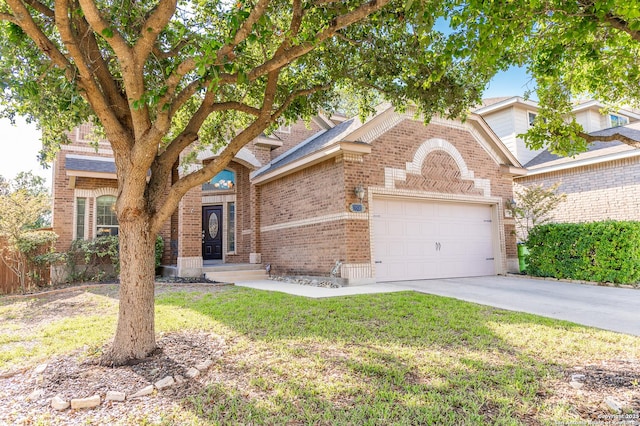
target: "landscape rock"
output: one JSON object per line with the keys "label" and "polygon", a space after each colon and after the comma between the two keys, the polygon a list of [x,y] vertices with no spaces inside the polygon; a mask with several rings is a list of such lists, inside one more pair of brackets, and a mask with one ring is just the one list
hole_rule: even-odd
{"label": "landscape rock", "polygon": [[129,399],[132,399],[152,394],[154,390],[154,386],[153,385],[149,385],[139,390],[139,391],[129,397]]}
{"label": "landscape rock", "polygon": [[71,399],[71,408],[74,409],[93,408],[99,406],[101,402],[100,395],[94,395],[86,398],[79,398]]}
{"label": "landscape rock", "polygon": [[34,390],[26,397],[26,398],[27,401],[31,401],[39,399],[44,395],[44,389],[38,388]]}
{"label": "landscape rock", "polygon": [[61,411],[65,410],[70,407],[70,402],[57,395],[52,398],[51,403],[51,407],[57,411]]}
{"label": "landscape rock", "polygon": [[195,365],[195,368],[201,372],[206,370],[213,364],[213,360],[209,359],[206,360],[201,362]]}
{"label": "landscape rock", "polygon": [[573,374],[571,377],[571,381],[580,381],[584,379],[586,377],[585,374]]}
{"label": "landscape rock", "polygon": [[48,366],[48,364],[44,363],[45,364],[41,364],[36,367],[33,372],[35,374],[43,374],[46,369]]}
{"label": "landscape rock", "polygon": [[185,378],[181,375],[175,375],[174,378],[177,385],[180,385],[184,383],[185,382]]}
{"label": "landscape rock", "polygon": [[612,398],[611,397],[607,397],[604,401],[606,405],[607,405],[611,412],[616,413],[620,413],[622,412],[622,408],[618,402]]}
{"label": "landscape rock", "polygon": [[105,398],[105,402],[110,401],[115,401],[120,402],[125,401],[127,395],[123,392],[115,391],[108,391]]}
{"label": "landscape rock", "polygon": [[569,384],[572,388],[577,389],[579,389],[583,387],[583,383],[575,381],[571,381]]}
{"label": "landscape rock", "polygon": [[172,376],[168,376],[156,382],[154,386],[159,390],[162,390],[168,388],[172,386],[176,383],[173,377]]}
{"label": "landscape rock", "polygon": [[187,370],[186,375],[186,377],[192,379],[197,377],[200,373],[200,372],[197,368],[191,367]]}

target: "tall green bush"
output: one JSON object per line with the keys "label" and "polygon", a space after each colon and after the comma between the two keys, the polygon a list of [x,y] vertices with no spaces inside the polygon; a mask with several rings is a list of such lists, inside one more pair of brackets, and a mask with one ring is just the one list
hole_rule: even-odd
{"label": "tall green bush", "polygon": [[530,252],[527,271],[529,275],[621,284],[637,284],[640,280],[640,222],[624,221],[604,221],[600,222],[570,224],[572,223],[547,224],[535,227],[530,231],[527,244]]}
{"label": "tall green bush", "polygon": [[[89,240],[77,240],[73,242],[70,250],[66,253],[67,271],[68,280],[73,282],[84,281],[98,281],[117,278],[120,270],[119,245],[119,240],[118,236],[104,236]],[[164,242],[161,236],[158,235],[155,244],[155,264],[156,268],[160,266],[164,247]]]}

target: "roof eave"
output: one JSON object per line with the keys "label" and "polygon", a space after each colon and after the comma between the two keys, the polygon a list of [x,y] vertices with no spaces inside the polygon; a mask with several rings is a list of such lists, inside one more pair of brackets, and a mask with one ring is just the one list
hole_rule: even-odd
{"label": "roof eave", "polygon": [[[527,177],[549,173],[598,164],[618,160],[637,157],[640,157],[640,150],[630,150],[601,156],[578,160],[547,166],[537,166],[534,168],[529,168],[526,175]],[[524,176],[516,176],[520,178]]]}
{"label": "roof eave", "polygon": [[371,151],[371,146],[365,143],[346,141],[340,141],[308,155],[300,158],[290,163],[283,166],[256,176],[255,171],[250,177],[252,183],[258,185],[263,184],[307,168],[311,166],[342,155],[351,154],[358,156],[369,154]]}

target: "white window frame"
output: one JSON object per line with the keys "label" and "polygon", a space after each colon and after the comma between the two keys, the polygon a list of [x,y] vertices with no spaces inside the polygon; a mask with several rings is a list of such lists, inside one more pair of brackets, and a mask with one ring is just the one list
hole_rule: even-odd
{"label": "white window frame", "polygon": [[[102,194],[96,196],[94,202],[94,226],[93,228],[95,237],[98,237],[98,224],[97,226],[98,211],[97,209],[98,199],[103,197],[110,196],[115,197],[117,203],[117,195],[115,194]],[[120,227],[118,222],[118,225],[114,226],[115,225],[107,225],[110,227],[116,227],[118,228],[118,232],[119,234],[119,229]],[[116,215],[116,219],[117,221],[117,217]]]}
{"label": "white window frame", "polygon": [[[629,124],[629,118],[620,114],[610,113],[607,117],[608,123],[608,127],[620,127]],[[614,126],[613,123],[612,117],[616,117],[620,120],[621,119],[625,121],[625,123]]]}
{"label": "white window frame", "polygon": [[[234,200],[224,203],[224,208],[223,208],[225,232],[223,237],[225,246],[225,250],[227,254],[232,255],[237,253],[238,238],[237,237],[237,204]],[[234,214],[233,227],[229,226],[230,215],[229,212],[229,207],[232,203],[234,206]],[[229,250],[229,237],[231,229],[233,230],[234,240],[234,250]]]}
{"label": "white window frame", "polygon": [[291,125],[282,125],[275,131],[277,132],[286,134],[290,134],[291,132]]}
{"label": "white window frame", "polygon": [[72,239],[77,241],[78,237],[77,233],[78,203],[78,199],[85,199],[84,224],[83,231],[84,235],[82,239],[86,241],[89,237],[89,212],[91,203],[90,202],[90,197],[84,196],[74,196],[73,215],[73,226]]}
{"label": "white window frame", "polygon": [[[538,116],[538,113],[533,111],[527,111],[527,127],[529,128],[533,127],[533,124],[535,120]],[[532,115],[534,116],[533,121],[530,120],[530,115]]]}

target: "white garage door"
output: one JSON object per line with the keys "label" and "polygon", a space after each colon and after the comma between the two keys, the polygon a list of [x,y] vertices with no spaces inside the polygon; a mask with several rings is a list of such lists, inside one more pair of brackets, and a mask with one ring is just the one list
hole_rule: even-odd
{"label": "white garage door", "polygon": [[408,280],[420,279],[493,275],[495,271],[492,213],[491,206],[482,204],[475,204],[398,199],[375,199],[373,205],[373,216],[376,280],[381,281]]}

